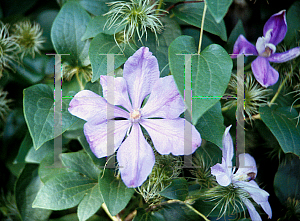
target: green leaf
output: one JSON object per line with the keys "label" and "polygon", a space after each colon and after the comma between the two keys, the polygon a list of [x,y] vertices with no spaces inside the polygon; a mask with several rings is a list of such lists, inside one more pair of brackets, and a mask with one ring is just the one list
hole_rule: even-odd
{"label": "green leaf", "polygon": [[143,36],[142,41],[144,45],[137,41],[139,47],[145,46],[149,48],[149,49],[157,59],[159,64],[160,76],[163,77],[168,75],[170,71],[169,69],[168,54],[168,49],[173,40],[174,40],[181,35],[181,30],[177,22],[171,19],[166,17],[162,17],[161,20],[164,26],[164,30],[162,33],[157,35],[158,36],[158,40],[156,40],[155,34],[152,32],[148,31],[147,36],[147,42],[146,40],[146,36]]}
{"label": "green leaf", "polygon": [[173,180],[169,186],[168,186],[163,190],[160,193],[161,196],[171,199],[177,199],[183,201],[185,200],[188,195],[188,185],[187,181],[183,178],[179,178],[174,180]]}
{"label": "green leaf", "polygon": [[[54,138],[54,99],[53,90],[48,86],[43,84],[39,84],[30,87],[24,90],[24,97],[23,101],[24,113],[25,119],[31,136],[33,141],[34,147],[36,149],[40,148],[44,143]],[[78,120],[78,118],[70,114],[67,109],[70,100],[62,100],[62,127],[61,129],[62,133]]]}
{"label": "green leaf", "polygon": [[225,131],[224,120],[222,113],[221,106],[220,102],[217,102],[217,103],[202,115],[195,126],[201,135],[202,138],[213,143],[222,148],[222,139],[224,131]]}
{"label": "green leaf", "polygon": [[292,108],[288,107],[282,107],[278,108],[274,107],[264,106],[259,109],[260,115],[262,120],[268,127],[276,138],[280,145],[282,149],[285,153],[293,153],[300,156],[300,149],[299,145],[300,141],[300,130],[299,125],[297,128],[297,119],[296,119],[298,115],[296,110]]}
{"label": "green leaf", "polygon": [[[204,2],[200,2],[198,3],[181,4],[177,6],[172,10],[176,17],[190,24],[199,28],[201,28],[201,24],[204,6]],[[209,10],[206,13],[205,17],[204,26],[204,30],[208,32],[219,36],[222,40],[227,41],[227,37],[225,24],[223,20],[219,23],[217,23],[212,15]]]}
{"label": "green leaf", "polygon": [[17,207],[23,220],[30,221],[47,221],[52,211],[43,209],[36,208],[32,208],[32,203],[36,197],[38,190],[42,187],[42,183],[38,175],[38,165],[26,164],[26,165],[18,179],[16,183],[15,190],[16,201]]}
{"label": "green leaf", "polygon": [[80,203],[78,207],[78,216],[80,221],[82,221],[86,220],[96,213],[100,208],[103,202],[102,196],[99,189],[99,184],[96,184],[84,197],[82,201]]}
{"label": "green leaf", "polygon": [[287,17],[286,17],[288,28],[286,35],[283,42],[289,46],[297,46],[297,42],[299,42],[300,38],[300,3],[299,1],[295,1],[292,5],[287,12]]}
{"label": "green leaf", "polygon": [[102,177],[102,173],[99,177],[99,187],[104,201],[108,209],[112,216],[116,215],[117,214],[126,207],[126,206],[130,200],[135,191],[134,188],[127,188],[121,179],[122,178],[118,178],[114,177],[114,174],[112,170],[106,169],[103,176]]}
{"label": "green leaf", "polygon": [[93,73],[92,82],[94,82],[99,79],[101,75],[106,75],[107,73],[107,58],[106,54],[121,54],[119,55],[115,55],[114,58],[114,65],[115,69],[121,66],[135,51],[134,47],[133,45],[129,46],[127,45],[125,49],[123,49],[123,54],[120,49],[121,48],[125,48],[123,43],[121,43],[119,48],[117,44],[116,44],[113,36],[100,33],[92,40],[89,51],[89,55],[92,67]]}
{"label": "green leaf", "polygon": [[285,205],[288,198],[300,200],[300,169],[299,171],[300,165],[300,159],[294,156],[292,160],[286,160],[286,162],[281,163],[277,172],[274,179],[274,187],[275,193],[278,198],[283,205]]}
{"label": "green leaf", "polygon": [[[233,64],[231,59],[226,51],[221,46],[214,44],[212,44],[202,51],[200,55],[193,55],[192,58],[192,94],[193,92],[192,121],[194,125],[204,113],[216,104],[223,95],[227,87],[231,74]],[[189,36],[181,36],[172,42],[169,48],[169,54],[170,68],[173,75],[179,91],[182,97],[184,97],[185,79],[185,56],[180,54],[196,54],[197,52],[193,38]],[[187,110],[191,111],[189,106]]]}
{"label": "green leaf", "polygon": [[242,21],[239,19],[236,25],[232,31],[228,39],[226,47],[228,50],[228,51],[232,52],[233,51],[233,47],[237,39],[241,34],[245,36],[245,32],[244,30]]}
{"label": "green leaf", "polygon": [[70,54],[67,56],[63,56],[63,59],[69,62],[71,65],[79,67],[87,66],[89,63],[88,53],[89,45],[89,41],[80,41],[84,33],[85,33],[86,27],[91,18],[89,14],[77,3],[73,1],[70,1],[63,5],[54,22],[52,27],[51,34],[51,38],[55,49],[58,54]]}
{"label": "green leaf", "polygon": [[81,40],[85,40],[91,38],[93,38],[100,33],[102,33],[110,35],[117,33],[123,29],[124,29],[124,26],[119,26],[121,27],[116,28],[113,26],[112,28],[108,29],[108,26],[104,27],[107,20],[107,18],[101,15],[95,17],[88,23],[86,31]]}
{"label": "green leaf", "polygon": [[92,14],[97,16],[100,15],[104,14],[104,13],[108,12],[109,8],[107,4],[108,2],[112,2],[114,0],[77,0],[82,7]]}
{"label": "green leaf", "polygon": [[226,14],[230,5],[231,5],[233,0],[208,0],[210,1],[206,1],[207,5],[208,8],[210,12],[214,18],[217,23],[219,23],[223,18]]}
{"label": "green leaf", "polygon": [[169,203],[171,204],[167,204],[160,207],[156,210],[155,211],[147,212],[143,209],[139,208],[138,210],[137,208],[137,214],[133,220],[134,221],[170,221],[168,220],[177,221],[181,221],[185,220],[192,221],[202,221],[203,219],[189,208],[186,205],[177,203]]}
{"label": "green leaf", "polygon": [[[52,174],[52,176],[47,178],[45,185],[41,188],[33,204],[34,208],[45,208],[55,210],[61,210],[73,207],[80,203],[85,196],[88,197],[83,203],[82,207],[90,203],[92,196],[89,195],[95,193],[93,189],[97,185],[97,181],[100,171],[93,163],[90,159],[85,153],[81,151],[81,152],[62,154],[62,160],[63,166],[68,168],[59,168],[64,172],[56,174]],[[93,215],[92,212],[95,211],[96,207],[101,206],[101,200],[92,202],[96,203],[99,201],[100,205],[96,205],[89,211],[85,214],[80,213],[80,215],[85,217]]]}

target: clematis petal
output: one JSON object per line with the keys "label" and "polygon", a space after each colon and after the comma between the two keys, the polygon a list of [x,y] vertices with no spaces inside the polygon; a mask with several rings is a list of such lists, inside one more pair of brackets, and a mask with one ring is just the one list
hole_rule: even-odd
{"label": "clematis petal", "polygon": [[270,62],[278,63],[282,63],[293,59],[299,56],[300,54],[300,47],[295,47],[297,48],[294,48],[282,53],[276,53],[271,55],[268,59]]}
{"label": "clematis petal", "polygon": [[243,35],[240,35],[236,41],[233,48],[233,52],[231,56],[231,58],[237,58],[238,55],[236,54],[245,54],[245,56],[254,55],[258,55],[257,51],[254,45],[249,42]]}
{"label": "clematis petal", "polygon": [[217,177],[216,178],[216,179],[219,185],[224,186],[228,186],[231,182],[231,177],[229,173],[228,175],[228,170],[225,164],[224,159],[222,159],[222,164],[217,163],[217,164],[212,167],[211,168],[211,174]]}
{"label": "clematis petal", "polygon": [[100,80],[103,90],[103,96],[106,100],[107,98],[107,81],[110,77],[111,82],[113,79],[114,89],[114,98],[113,96],[114,101],[114,105],[120,105],[127,109],[130,112],[132,112],[132,106],[129,99],[128,94],[126,81],[123,77],[119,77],[115,78],[111,76],[107,76],[101,75]]}
{"label": "clematis petal", "polygon": [[133,124],[131,132],[127,138],[122,144],[119,149],[117,153],[117,160],[119,164],[120,169],[121,177],[123,181],[127,187],[137,187],[141,185],[146,180],[148,176],[151,172],[155,162],[155,157],[152,149],[145,139],[141,130],[140,126],[137,124]]}
{"label": "clematis petal", "polygon": [[230,174],[232,170],[232,159],[234,154],[233,150],[234,152],[233,142],[230,134],[229,131],[231,127],[231,125],[225,129],[225,131],[222,140],[222,147],[223,145],[222,153],[223,159],[224,157],[225,165],[226,167],[229,172]]}
{"label": "clematis petal", "polygon": [[148,100],[144,107],[141,110],[143,118],[154,117],[158,117],[171,119],[178,118],[181,113],[185,110],[184,102],[177,89],[173,76],[167,76],[159,79],[153,87],[152,91]]}
{"label": "clematis petal", "polygon": [[87,90],[82,90],[76,94],[69,104],[69,106],[68,110],[71,114],[87,121],[93,120],[94,121],[98,123],[102,122],[106,120],[107,120],[107,105],[114,109],[114,116],[117,117],[129,118],[129,113],[122,109],[106,103],[108,102],[102,97],[91,91]]}
{"label": "clematis petal", "polygon": [[242,197],[244,198],[241,198],[244,203],[246,206],[250,215],[251,220],[256,221],[260,221],[262,220],[259,214],[256,210],[254,206],[249,199]]}
{"label": "clematis petal", "polygon": [[271,32],[271,37],[269,41],[271,43],[275,45],[276,45],[281,42],[284,38],[286,34],[287,30],[286,15],[286,11],[284,10],[281,11],[271,16],[264,26],[263,31],[264,36],[266,36],[266,35],[269,30],[273,30]]}
{"label": "clematis petal", "polygon": [[141,104],[146,96],[150,94],[153,86],[159,78],[160,73],[159,71],[157,59],[154,57],[147,47],[142,47],[134,53],[124,64],[123,75],[127,83],[128,90],[132,103],[133,109],[136,110],[141,107]]}
{"label": "clematis petal", "polygon": [[[249,154],[245,153],[246,154],[240,154],[239,157],[240,166],[237,171],[234,175],[234,178],[238,179],[241,178],[248,178],[249,176],[248,174],[252,173],[254,175],[254,179],[256,177],[257,171],[256,163],[254,158]],[[245,164],[241,164],[242,161]]]}
{"label": "clematis petal", "polygon": [[251,67],[254,75],[256,79],[262,86],[267,87],[273,85],[277,82],[279,77],[279,73],[269,64],[268,58],[262,57],[258,57],[251,63]]}
{"label": "clematis petal", "polygon": [[[156,150],[161,154],[167,154],[171,153],[174,155],[189,155],[193,153],[201,143],[201,138],[199,133],[194,126],[184,119],[180,118],[175,119],[144,119],[139,123],[146,129],[150,136]],[[184,128],[184,124],[188,124],[192,127],[192,131],[191,136],[185,137]],[[185,148],[184,143],[186,142],[191,142],[192,146],[191,148]]]}
{"label": "clematis petal", "polygon": [[268,214],[269,218],[273,217],[272,216],[272,212],[268,199],[269,193],[264,190],[263,190],[259,187],[255,181],[252,180],[248,182],[240,181],[235,182],[235,186],[236,185],[241,188],[248,192],[252,198],[257,204],[261,205],[264,211]]}
{"label": "clematis petal", "polygon": [[[131,124],[128,120],[116,120],[118,121],[114,121],[114,127],[108,128],[107,127],[107,121],[104,122],[99,124],[89,121],[84,125],[84,133],[91,149],[93,153],[94,153],[96,157],[100,158],[113,154],[120,145],[124,138]],[[114,137],[114,149],[108,151],[107,148],[107,138],[113,135]]]}

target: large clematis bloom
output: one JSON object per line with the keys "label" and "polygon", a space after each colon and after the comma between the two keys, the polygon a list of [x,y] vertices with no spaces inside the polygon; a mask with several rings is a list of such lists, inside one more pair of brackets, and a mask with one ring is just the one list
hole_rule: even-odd
{"label": "large clematis bloom", "polygon": [[[160,154],[187,155],[192,154],[201,143],[201,138],[199,133],[193,125],[192,128],[192,147],[185,151],[184,146],[185,139],[184,134],[185,124],[191,124],[179,116],[185,110],[185,106],[174,81],[173,76],[168,76],[163,78],[159,78],[160,73],[157,60],[146,47],[142,47],[124,63],[123,77],[118,77],[114,79],[114,104],[109,104],[106,99],[107,97],[107,84],[108,76],[101,76],[100,82],[103,89],[103,97],[100,96],[88,90],[84,90],[77,93],[71,101],[68,109],[71,114],[87,121],[84,126],[84,133],[92,151],[99,158],[107,156],[107,137],[114,134],[114,151],[117,151],[117,159],[122,179],[126,186],[131,187],[138,187],[145,181],[151,172],[155,162],[155,157],[152,149],[143,135],[141,126],[147,131],[150,136],[155,148]],[[114,109],[114,116],[107,118],[107,106]],[[107,126],[109,121],[114,121],[114,130],[110,129],[107,133]],[[144,106],[141,105],[149,94],[149,98]]]}
{"label": "large clematis bloom", "polygon": [[286,16],[286,12],[287,11],[283,10],[271,16],[264,26],[263,31],[263,37],[260,37],[257,39],[256,46],[252,45],[243,35],[240,35],[234,45],[232,58],[236,58],[237,54],[254,55],[258,56],[251,64],[251,68],[254,75],[256,79],[262,86],[267,87],[273,85],[277,82],[279,77],[279,73],[271,66],[269,62],[282,63],[290,60],[295,58],[300,55],[300,47],[294,48],[282,53],[276,53],[276,45],[281,42],[284,38],[286,34],[287,30]]}
{"label": "large clematis bloom", "polygon": [[[211,167],[211,174],[215,176],[217,181],[219,185],[223,186],[227,186],[233,184],[235,188],[240,188],[247,192],[257,204],[259,204],[268,215],[270,219],[272,216],[272,211],[268,199],[269,194],[265,191],[261,189],[258,185],[253,179],[255,179],[257,172],[256,163],[253,157],[247,153],[239,155],[240,163],[244,157],[245,167],[239,168],[234,174],[235,168],[232,167],[232,160],[234,153],[233,144],[232,139],[229,132],[231,126],[226,128],[223,136],[222,163],[219,163]],[[240,197],[248,209],[251,219],[255,221],[259,221],[262,220],[260,216],[253,205],[250,200],[244,197]]]}

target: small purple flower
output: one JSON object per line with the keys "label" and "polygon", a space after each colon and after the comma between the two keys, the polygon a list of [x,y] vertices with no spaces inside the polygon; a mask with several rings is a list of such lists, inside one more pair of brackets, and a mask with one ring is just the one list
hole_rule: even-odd
{"label": "small purple flower", "polygon": [[[234,174],[235,168],[232,167],[232,160],[234,153],[234,149],[232,139],[229,132],[231,126],[226,128],[223,137],[222,164],[218,163],[211,168],[211,174],[215,176],[218,183],[222,186],[227,186],[233,184],[235,188],[240,188],[244,190],[249,193],[249,194],[256,203],[260,205],[270,218],[272,217],[272,211],[268,199],[269,194],[265,191],[261,189],[258,185],[253,179],[255,179],[257,172],[256,163],[253,157],[247,153],[239,155],[240,162],[244,159],[245,167],[239,168]],[[240,197],[248,209],[251,219],[257,221],[261,220],[260,216],[253,205],[250,200],[244,197]]]}
{"label": "small purple flower", "polygon": [[[276,53],[276,45],[281,42],[284,38],[286,34],[287,30],[286,16],[286,12],[287,11],[283,10],[271,16],[264,26],[263,31],[263,37],[259,37],[256,43],[256,47],[249,42],[247,40],[243,35],[240,35],[234,45],[233,54],[240,54],[244,53],[246,57],[251,54],[259,56],[251,63],[252,71],[256,79],[262,86],[267,87],[275,84],[278,80],[279,74],[268,62],[281,63],[291,60],[295,58],[300,55],[300,47],[297,47],[282,53]],[[231,58],[236,58],[238,55],[232,55]]]}
{"label": "small purple flower", "polygon": [[[91,149],[98,158],[108,156],[107,151],[107,138],[110,134],[114,134],[114,151],[118,150],[117,157],[122,180],[129,187],[138,187],[145,181],[151,172],[155,162],[155,157],[152,148],[147,142],[142,132],[141,126],[148,132],[156,149],[160,154],[187,155],[192,154],[201,143],[201,138],[199,133],[193,125],[192,128],[192,147],[189,151],[184,149],[184,143],[186,138],[184,136],[184,124],[191,124],[178,116],[185,110],[185,106],[174,81],[173,76],[168,76],[163,78],[159,78],[160,73],[157,60],[146,47],[142,47],[124,63],[123,77],[118,77],[114,79],[114,105],[107,103],[107,82],[108,76],[101,76],[100,82],[102,86],[104,98],[88,90],[84,90],[77,93],[71,101],[68,109],[71,114],[87,121],[84,126],[84,132]],[[107,105],[114,109],[114,118],[107,119]],[[110,130],[107,134],[107,125],[109,121],[114,121],[114,130]],[[145,99],[150,94],[149,98],[144,106],[141,105]],[[126,134],[128,135],[124,142]]]}

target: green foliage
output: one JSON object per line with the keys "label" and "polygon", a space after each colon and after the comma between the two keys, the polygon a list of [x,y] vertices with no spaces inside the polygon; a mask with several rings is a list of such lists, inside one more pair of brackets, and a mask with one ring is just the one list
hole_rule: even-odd
{"label": "green foliage", "polygon": [[300,150],[299,146],[300,138],[300,129],[297,125],[297,119],[296,119],[298,115],[294,108],[286,107],[281,107],[277,108],[273,106],[273,107],[264,106],[259,109],[260,114],[263,121],[268,127],[276,138],[280,145],[282,149],[285,153],[293,153],[300,156]]}
{"label": "green foliage", "polygon": [[105,204],[106,204],[109,211],[113,216],[117,214],[122,210],[125,208],[132,196],[135,191],[133,188],[127,188],[123,182],[120,177],[115,177],[113,171],[107,169],[103,172],[104,174],[99,176],[99,187]]}
{"label": "green foliage", "polygon": [[[200,3],[196,3],[184,4],[179,5],[172,10],[175,15],[180,19],[187,23],[197,27],[199,28],[201,27],[202,15],[203,15],[204,3],[198,2]],[[208,32],[216,35],[220,37],[223,41],[227,41],[227,37],[225,24],[223,20],[222,20],[218,23],[217,23],[212,15],[209,10],[206,13],[204,24],[204,30]]]}
{"label": "green foliage", "polygon": [[299,46],[300,36],[300,3],[299,1],[295,1],[293,5],[291,6],[287,12],[287,16],[286,18],[288,26],[288,28],[286,36],[284,40],[284,43],[291,47]]}
{"label": "green foliage", "polygon": [[[54,129],[55,131],[54,122],[54,99],[53,90],[49,86],[42,84],[38,84],[24,90],[24,98],[23,102],[25,119],[33,142],[34,147],[37,151],[44,143],[54,138]],[[62,107],[62,133],[68,129],[71,125],[75,123],[78,119],[69,113],[67,109],[70,100],[63,100]]]}
{"label": "green foliage", "polygon": [[164,190],[160,192],[160,195],[170,199],[177,199],[183,201],[185,200],[188,195],[188,185],[187,181],[183,178],[177,178],[179,179],[174,179],[169,186],[167,186]]}
{"label": "green foliage", "polygon": [[88,53],[90,41],[80,41],[85,32],[86,27],[89,22],[91,18],[89,14],[76,2],[71,1],[64,4],[54,21],[51,32],[51,37],[55,50],[57,54],[70,54],[62,57],[63,59],[68,62],[71,66],[76,67],[82,67],[87,66],[90,62],[88,58]]}
{"label": "green foliage", "polygon": [[[202,115],[209,109],[216,104],[223,95],[227,87],[231,75],[232,65],[232,61],[227,52],[219,45],[214,44],[209,46],[198,55],[193,55],[191,63],[192,73],[192,89],[193,103],[192,110],[188,107],[188,111],[192,111],[192,122],[195,124]],[[183,98],[184,97],[185,79],[185,56],[182,54],[196,54],[197,52],[193,38],[188,36],[181,36],[174,40],[169,47],[169,59],[171,72],[173,75],[179,91]]]}
{"label": "green foliage", "polygon": [[233,0],[217,0],[215,1],[207,1],[207,6],[212,15],[217,23],[221,22],[223,18],[226,14]]}

